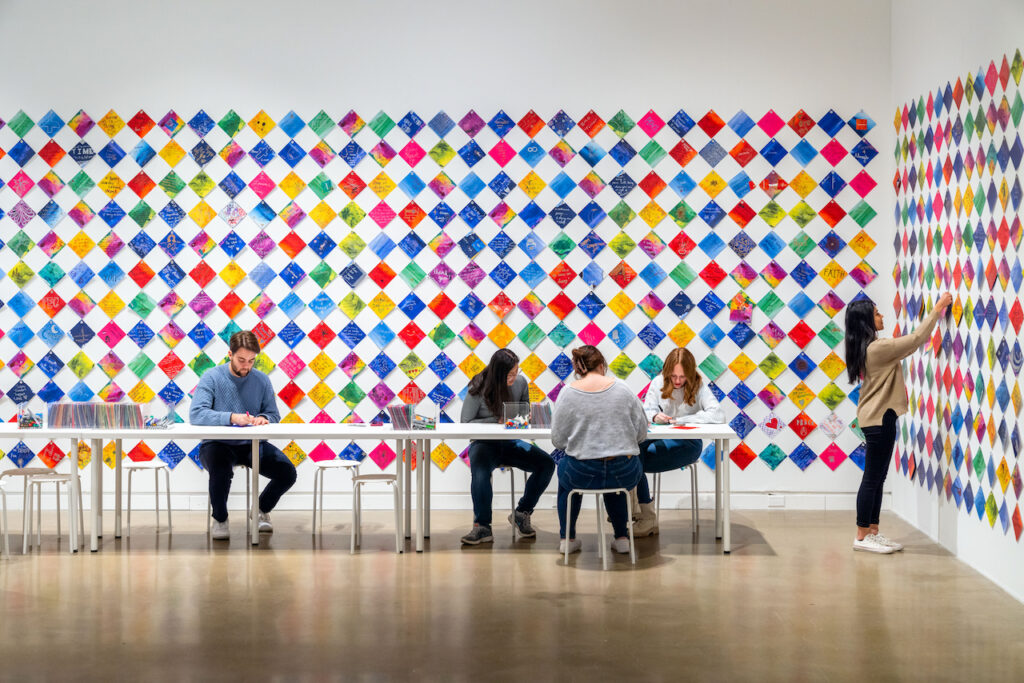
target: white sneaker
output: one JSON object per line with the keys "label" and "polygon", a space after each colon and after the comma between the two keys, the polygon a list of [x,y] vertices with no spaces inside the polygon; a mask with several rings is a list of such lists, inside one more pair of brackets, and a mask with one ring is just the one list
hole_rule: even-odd
{"label": "white sneaker", "polygon": [[228,540],[230,537],[230,531],[228,523],[226,520],[222,522],[215,520],[213,520],[211,532],[211,538],[214,540]]}
{"label": "white sneaker", "polygon": [[258,516],[258,533],[273,533],[273,528],[269,513],[260,512]]}
{"label": "white sneaker", "polygon": [[630,544],[628,538],[616,538],[611,543],[611,551],[621,554],[628,554],[630,551]]}
{"label": "white sneaker", "polygon": [[892,548],[894,552],[902,551],[905,547],[900,543],[892,540],[880,533],[874,535],[875,539],[882,544]]}
{"label": "white sneaker", "polygon": [[559,546],[559,553],[564,555],[566,552],[566,546],[568,542],[568,553],[572,554],[580,551],[582,547],[582,543],[580,539],[575,539],[569,540],[565,539],[561,539]]}
{"label": "white sneaker", "polygon": [[870,534],[861,540],[855,540],[852,548],[856,551],[864,551],[882,554],[890,554],[895,552],[894,548],[884,544],[879,541],[876,535]]}

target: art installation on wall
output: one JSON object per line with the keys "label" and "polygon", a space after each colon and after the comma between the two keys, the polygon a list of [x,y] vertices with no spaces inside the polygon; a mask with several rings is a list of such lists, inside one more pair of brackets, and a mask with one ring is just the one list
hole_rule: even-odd
{"label": "art installation on wall", "polygon": [[[166,403],[187,417],[188,395],[204,371],[225,359],[227,338],[238,329],[254,329],[265,347],[257,365],[273,379],[287,421],[367,421],[386,416],[387,403],[431,401],[456,420],[467,382],[499,346],[517,351],[534,400],[554,399],[572,372],[567,350],[581,343],[597,344],[610,360],[610,370],[641,393],[671,347],[689,346],[742,440],[730,455],[739,467],[837,467],[863,461],[854,419],[856,391],[843,380],[841,310],[877,276],[868,259],[873,248],[870,163],[877,152],[867,138],[875,123],[867,114],[835,111],[719,115],[714,111],[628,112],[478,113],[319,113],[189,113],[50,112],[7,112],[0,126],[0,267],[8,284],[0,314],[0,383],[11,413],[23,401],[94,400]],[[395,458],[387,443],[304,447],[292,442],[286,451],[294,460],[368,456],[384,468]],[[158,452],[141,442],[127,454],[134,459],[161,458],[173,465],[196,455],[195,444],[160,444]],[[65,455],[55,443],[36,453],[22,442],[5,454],[20,465],[37,456],[51,467]],[[443,443],[430,456],[442,470],[459,456]]]}
{"label": "art installation on wall", "polygon": [[936,330],[931,350],[906,363],[911,406],[898,443],[897,462],[900,472],[947,502],[1019,541],[1023,528],[1019,501],[1022,493],[1020,415],[1022,400],[1019,378],[1024,361],[1020,339],[1024,313],[1020,300],[1022,278],[1020,209],[1024,192],[1018,174],[1024,152],[1019,130],[1024,109],[1020,86],[1024,60],[1019,50],[1012,58],[1003,57],[899,107],[894,122],[897,133],[896,218],[899,228],[894,244],[899,258],[894,273],[898,291],[895,301],[899,331],[911,330],[941,290],[955,294],[950,319]]}

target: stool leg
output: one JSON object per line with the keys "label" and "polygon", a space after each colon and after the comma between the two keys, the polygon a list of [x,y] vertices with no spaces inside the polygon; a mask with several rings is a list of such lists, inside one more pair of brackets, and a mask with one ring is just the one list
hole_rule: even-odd
{"label": "stool leg", "polygon": [[9,528],[8,524],[7,507],[7,500],[5,491],[0,490],[0,501],[2,501],[2,518],[4,537],[4,552],[5,556],[10,557]]}
{"label": "stool leg", "polygon": [[393,492],[394,502],[393,506],[394,510],[396,553],[402,554],[402,548],[400,528],[400,492],[396,482],[390,482]]}
{"label": "stool leg", "polygon": [[168,533],[172,534],[171,504],[171,500],[169,480],[169,476],[170,472],[169,468],[163,469],[165,477],[165,484],[167,508],[168,520]]}
{"label": "stool leg", "polygon": [[[634,538],[634,529],[633,531],[634,522],[631,517],[628,520],[629,545],[630,549],[631,563],[635,566],[637,559]],[[632,506],[632,494],[627,492],[627,505]]]}
{"label": "stool leg", "polygon": [[356,543],[356,531],[359,523],[357,509],[358,511],[358,500],[359,482],[353,482],[353,494],[351,516],[352,514],[352,523],[350,535],[350,554],[354,554]]}
{"label": "stool leg", "polygon": [[567,567],[569,558],[569,539],[570,535],[572,513],[571,512],[573,495],[576,491],[570,491],[567,502],[566,517],[566,538],[563,539],[565,548],[564,557],[564,563]]}
{"label": "stool leg", "polygon": [[132,498],[132,484],[134,472],[134,469],[128,469],[127,490],[127,499],[126,522],[126,526],[124,534],[124,538],[130,538],[131,528]]}
{"label": "stool leg", "polygon": [[[55,493],[57,517],[57,533],[58,543],[62,536],[61,522],[60,518],[61,516],[60,493],[60,482],[55,482]],[[73,512],[73,508],[69,508],[69,515]]]}
{"label": "stool leg", "polygon": [[155,502],[156,529],[159,533],[159,488],[158,475],[159,473],[157,469],[154,469]]}
{"label": "stool leg", "polygon": [[698,488],[696,463],[690,466],[691,474],[691,509],[693,533],[696,534],[699,527]]}
{"label": "stool leg", "polygon": [[29,546],[29,539],[32,532],[32,510],[31,489],[28,485],[28,478],[26,477],[24,481],[23,500],[23,554],[27,554]]}
{"label": "stool leg", "polygon": [[[75,513],[74,496],[73,486],[69,480],[67,488],[68,504],[67,508],[69,532],[69,547],[73,553],[77,546],[78,536],[75,526],[74,517]],[[58,516],[59,519],[59,511]]]}
{"label": "stool leg", "polygon": [[515,500],[515,483],[514,468],[509,467],[510,479],[510,507],[513,518],[513,522],[512,526],[513,530],[513,542],[515,542],[517,538],[517,527],[514,522],[516,505]]}
{"label": "stool leg", "polygon": [[[603,496],[600,494],[596,494],[596,498],[597,520],[599,532],[599,555],[602,560],[602,566],[605,571],[609,568],[610,553],[610,549],[605,547],[605,530],[602,523],[601,517],[601,513],[603,505]],[[629,508],[627,502],[627,517],[629,517]]]}
{"label": "stool leg", "polygon": [[654,481],[655,495],[654,493],[656,512],[656,516],[660,517],[660,493],[661,473],[654,473]]}
{"label": "stool leg", "polygon": [[319,473],[320,477],[318,509],[319,509],[319,529],[322,534],[323,527],[324,501],[323,499],[324,493],[326,471],[322,470]]}
{"label": "stool leg", "polygon": [[34,496],[36,507],[36,547],[41,548],[41,516],[42,486],[40,482],[35,482],[33,485],[36,489]]}
{"label": "stool leg", "polygon": [[316,536],[317,510],[317,504],[318,500],[317,495],[321,468],[317,468],[317,471],[314,472],[314,482],[312,506],[312,516],[311,531],[313,536]]}

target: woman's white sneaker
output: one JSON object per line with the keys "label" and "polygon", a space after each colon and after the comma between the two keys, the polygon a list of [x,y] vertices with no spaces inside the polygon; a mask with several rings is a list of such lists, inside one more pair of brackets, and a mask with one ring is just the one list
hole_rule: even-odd
{"label": "woman's white sneaker", "polygon": [[856,551],[864,551],[882,554],[890,554],[895,552],[894,548],[884,544],[879,541],[876,535],[870,534],[861,540],[855,540],[853,543],[853,549]]}
{"label": "woman's white sneaker", "polygon": [[892,548],[896,552],[901,551],[905,548],[901,543],[894,541],[880,533],[874,535],[875,539],[882,544]]}

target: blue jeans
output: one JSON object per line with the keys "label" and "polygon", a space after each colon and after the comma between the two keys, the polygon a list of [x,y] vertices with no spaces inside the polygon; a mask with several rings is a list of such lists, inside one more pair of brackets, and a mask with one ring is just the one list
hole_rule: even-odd
{"label": "blue jeans", "polygon": [[[228,519],[227,498],[230,490],[234,466],[239,465],[251,467],[251,443],[247,442],[243,445],[239,445],[216,441],[204,441],[200,444],[199,455],[200,461],[209,474],[209,492],[212,516],[217,522],[224,522]],[[275,446],[265,441],[260,441],[260,474],[267,477],[271,480],[259,497],[259,508],[261,512],[268,513],[275,507],[280,498],[296,481],[296,468],[283,452]]]}
{"label": "blue jeans", "polygon": [[491,479],[493,470],[500,467],[515,467],[529,473],[524,492],[516,507],[518,511],[532,513],[541,495],[549,484],[555,469],[555,464],[549,454],[531,443],[521,440],[472,441],[469,448],[471,475],[471,494],[474,511],[474,523],[490,527],[492,520],[492,507],[493,491]]}
{"label": "blue jeans", "polygon": [[[702,442],[697,439],[654,439],[640,442],[640,459],[642,463],[644,473],[660,473],[682,468],[692,464],[698,460],[702,451]],[[642,476],[637,486],[638,503],[649,504],[653,500],[651,495],[646,476]]]}
{"label": "blue jeans", "polygon": [[[557,503],[561,538],[566,538],[566,517],[568,496],[571,489],[634,488],[643,476],[640,458],[623,456],[608,460],[598,459],[581,460],[567,455],[558,462],[558,492]],[[604,503],[613,527],[616,538],[628,536],[627,516],[628,512],[627,497],[620,494],[604,494]],[[583,498],[577,495],[573,500],[568,538],[572,539],[576,538],[575,527]]]}

